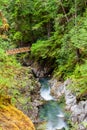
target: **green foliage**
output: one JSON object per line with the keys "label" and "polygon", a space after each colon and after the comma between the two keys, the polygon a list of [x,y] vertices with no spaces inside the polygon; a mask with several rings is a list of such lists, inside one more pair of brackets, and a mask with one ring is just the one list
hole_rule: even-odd
{"label": "green foliage", "polygon": [[83,125],[86,129],[87,127],[87,122],[83,121],[85,122],[82,122]]}
{"label": "green foliage", "polygon": [[84,17],[80,17],[80,19],[78,16],[76,27],[74,27],[74,28],[70,30],[70,33],[71,41],[73,45],[74,46],[78,48],[83,50],[87,48],[87,42],[86,44],[87,38],[87,18],[86,14],[87,14],[85,11]]}
{"label": "green foliage", "polygon": [[[57,8],[56,4],[58,4],[57,0],[50,1],[50,0],[45,1],[37,0],[30,1],[26,0],[25,1],[17,0],[14,3],[14,0],[12,0],[8,5],[7,9],[9,10],[9,21],[11,24],[11,38],[13,38],[14,42],[16,39],[16,41],[24,43],[28,42],[33,43],[31,42],[36,42],[37,39],[43,37],[47,38],[49,34],[53,27],[52,26],[50,32],[49,30],[52,22],[53,23],[54,21],[54,16],[56,17],[57,12]],[[18,39],[18,32],[21,32],[22,40]],[[15,36],[15,40],[14,38]]]}
{"label": "green foliage", "polygon": [[8,57],[5,53],[5,51],[8,47],[8,43],[9,45],[8,41],[3,41],[5,40],[0,39],[0,91],[1,95],[3,91],[4,94],[4,92],[7,93],[8,88],[10,88],[14,82],[14,77],[15,73],[14,68],[15,70],[17,66],[19,69],[20,66],[17,62],[15,58],[16,57]]}
{"label": "green foliage", "polygon": [[[72,78],[72,79],[74,82],[72,86],[71,85],[72,91],[74,91],[78,97],[78,95],[83,95],[87,92],[86,85],[87,87],[86,76],[87,78],[86,71],[87,65],[86,61],[87,51],[87,10],[83,10],[83,5],[86,7],[86,1],[84,0],[84,1],[82,4],[81,1],[77,1],[77,6],[81,4],[82,6],[79,6],[79,8],[77,8],[77,13],[76,20],[73,16],[75,13],[75,6],[71,1],[59,3],[57,9],[59,12],[59,14],[54,15],[54,26],[55,32],[53,32],[51,37],[49,39],[41,40],[38,41],[34,44],[33,44],[31,49],[32,55],[36,57],[36,59],[42,60],[43,59],[46,61],[50,59],[51,59],[51,64],[53,59],[54,63],[54,75],[59,79],[65,79],[68,77]],[[63,12],[63,10],[61,10],[61,3],[62,5],[62,6],[65,10],[65,12],[67,17],[70,22],[66,23],[62,22],[65,20]],[[68,9],[68,11],[66,11],[67,7]],[[61,11],[58,10],[59,8]],[[71,14],[71,19],[70,17]],[[82,14],[83,12],[83,16]]]}
{"label": "green foliage", "polygon": [[[9,1],[7,0],[1,0],[0,3],[0,10],[2,10],[5,12],[6,10],[6,8],[5,8],[8,4]],[[5,10],[3,10],[3,9],[4,9]]]}
{"label": "green foliage", "polygon": [[78,126],[77,122],[75,123],[74,123],[69,120],[68,119],[68,124],[70,128],[68,129],[71,130],[78,130]]}
{"label": "green foliage", "polygon": [[14,35],[13,39],[17,41],[20,40],[21,41],[22,40],[22,36],[21,32],[16,32]]}
{"label": "green foliage", "polygon": [[11,21],[9,21],[11,24],[11,28],[10,32],[11,30],[11,35],[10,35],[13,40],[20,44],[20,42],[23,43],[21,42],[26,42],[31,41],[32,37],[31,26],[32,28],[32,23],[31,18],[32,20],[33,6],[33,1],[25,0],[26,1],[16,0],[17,1],[11,0],[13,1],[10,1],[7,8],[10,12],[9,13],[9,20]]}
{"label": "green foliage", "polygon": [[[86,92],[86,78],[82,78],[82,77],[86,77],[86,72],[85,74],[86,68],[87,46],[87,2],[86,0],[80,1],[82,0],[77,0],[76,3],[71,0],[67,1],[68,0],[63,0],[57,1],[59,0],[54,0],[50,1],[50,0],[43,1],[39,0],[35,0],[31,1],[27,0],[23,1],[19,0],[11,0],[10,2],[7,0],[3,0],[5,1],[1,1],[1,9],[3,9],[5,5],[6,6],[5,10],[5,14],[7,14],[7,17],[9,21],[10,27],[9,36],[11,40],[15,43],[16,43],[16,46],[25,46],[25,44],[31,46],[32,44],[31,51],[31,57],[38,61],[40,61],[40,63],[45,63],[53,69],[53,75],[59,79],[59,80],[63,80],[67,78],[68,77],[70,77],[75,81],[76,87],[71,87],[76,91],[77,95],[84,93],[85,90]],[[22,55],[18,58],[22,59],[26,56]],[[7,41],[3,41],[4,45],[6,44],[5,48],[7,45]],[[3,53],[3,51],[0,51],[0,53]],[[0,54],[3,55],[2,58],[4,57],[4,54]],[[77,71],[80,70],[80,73]]]}
{"label": "green foliage", "polygon": [[71,77],[73,81],[73,84],[70,86],[69,86],[74,93],[76,93],[77,97],[79,98],[80,97],[81,99],[81,96],[85,96],[87,93],[87,72],[86,74],[87,68],[87,61],[82,65],[76,65],[75,69]]}
{"label": "green foliage", "polygon": [[[49,43],[46,42],[48,41],[44,41],[38,40],[40,41],[36,41],[38,42],[34,44],[33,45],[31,49],[32,55],[34,55],[39,61],[39,57],[40,58],[44,59],[48,57],[47,56],[49,51],[49,46],[50,48]],[[48,48],[48,49],[47,50],[47,48]]]}
{"label": "green foliage", "polygon": [[34,90],[35,86],[36,85],[37,85],[33,76],[30,68],[26,67],[24,68],[23,66],[23,69],[16,59],[16,57],[14,56],[10,56],[6,55],[5,50],[9,49],[8,44],[9,46],[9,40],[6,40],[0,39],[0,96],[5,95],[10,95],[11,97],[11,103],[13,104],[17,104],[15,105],[19,104],[19,106],[23,106],[23,110],[27,109],[28,111],[29,107],[26,108],[26,103],[27,105],[30,101],[31,103],[31,97],[30,95],[33,90]]}

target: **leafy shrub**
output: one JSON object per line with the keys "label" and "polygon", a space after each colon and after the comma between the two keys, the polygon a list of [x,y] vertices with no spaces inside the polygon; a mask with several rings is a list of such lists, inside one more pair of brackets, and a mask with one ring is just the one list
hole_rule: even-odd
{"label": "leafy shrub", "polygon": [[0,93],[5,92],[6,93],[8,89],[8,88],[12,86],[13,83],[14,85],[14,77],[15,73],[17,70],[17,68],[20,68],[20,64],[18,64],[14,56],[7,56],[5,52],[5,51],[7,48],[9,43],[8,42],[1,39],[0,40]]}
{"label": "leafy shrub", "polygon": [[71,77],[73,81],[73,84],[70,86],[69,86],[74,93],[76,93],[76,95],[79,99],[79,96],[81,99],[82,96],[86,96],[87,94],[87,72],[86,74],[87,70],[87,60],[84,64],[80,65],[76,65],[75,69]]}

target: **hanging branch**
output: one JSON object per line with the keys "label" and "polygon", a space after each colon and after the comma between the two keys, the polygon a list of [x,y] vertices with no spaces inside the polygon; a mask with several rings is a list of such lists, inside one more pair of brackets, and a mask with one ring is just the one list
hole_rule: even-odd
{"label": "hanging branch", "polygon": [[62,0],[60,0],[60,3],[63,11],[66,18],[66,21],[69,22],[69,20],[66,13],[65,9],[62,3]]}

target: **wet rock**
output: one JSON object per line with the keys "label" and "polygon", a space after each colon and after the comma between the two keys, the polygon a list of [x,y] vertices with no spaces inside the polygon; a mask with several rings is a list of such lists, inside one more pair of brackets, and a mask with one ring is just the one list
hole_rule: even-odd
{"label": "wet rock", "polygon": [[52,85],[51,90],[51,94],[56,98],[54,99],[59,99],[59,97],[61,97],[64,93],[64,87],[63,83],[59,82],[56,81],[58,80],[53,80],[51,81],[50,82],[51,87]]}

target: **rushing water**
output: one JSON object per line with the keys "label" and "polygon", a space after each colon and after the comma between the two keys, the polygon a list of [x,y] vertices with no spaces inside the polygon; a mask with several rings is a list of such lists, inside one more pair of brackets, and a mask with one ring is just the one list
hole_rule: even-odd
{"label": "rushing water", "polygon": [[41,120],[46,121],[47,121],[47,123],[46,130],[61,130],[65,129],[66,130],[67,128],[67,126],[64,120],[64,115],[60,108],[59,109],[59,105],[58,104],[50,94],[50,87],[48,81],[48,79],[46,79],[42,78],[41,80],[40,78],[40,82],[42,86],[40,92],[40,93],[43,98],[43,99],[47,101],[47,103],[43,105],[40,109],[40,116]]}

